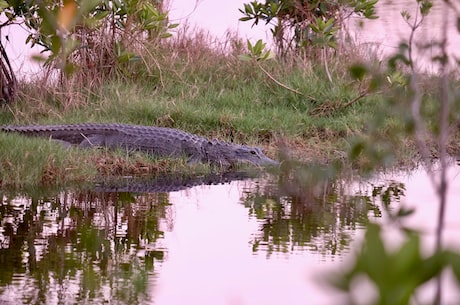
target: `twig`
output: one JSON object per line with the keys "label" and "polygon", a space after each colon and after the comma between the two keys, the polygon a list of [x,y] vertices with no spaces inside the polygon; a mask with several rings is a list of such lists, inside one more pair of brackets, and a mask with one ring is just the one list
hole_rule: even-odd
{"label": "twig", "polygon": [[[437,187],[437,193],[439,197],[439,204],[438,221],[436,231],[436,251],[441,251],[442,247],[442,236],[444,225],[444,219],[447,202],[448,181],[447,180],[447,145],[449,129],[449,124],[448,120],[449,116],[449,97],[448,70],[448,61],[447,44],[448,40],[447,36],[448,18],[449,13],[447,3],[443,7],[443,13],[442,36],[440,45],[441,53],[441,57],[447,59],[441,61],[440,74],[441,72],[440,87],[440,92],[441,104],[439,121],[440,127],[439,141],[438,145],[440,150],[440,158],[441,168],[439,185]],[[442,281],[441,275],[438,276],[437,283],[437,288],[434,303],[438,305],[442,303],[441,297]]]}
{"label": "twig", "polygon": [[323,48],[322,51],[324,63],[326,74],[330,83],[332,84],[333,83],[331,75],[329,70],[326,54],[326,48]]}
{"label": "twig", "polygon": [[[255,60],[256,61],[254,61],[263,72],[273,81],[280,86],[290,91],[300,95],[304,95],[303,93],[295,89],[291,88],[275,79],[272,75],[261,66],[259,62]],[[314,100],[316,100],[315,99],[309,96],[306,97],[308,97]]]}
{"label": "twig", "polygon": [[[449,128],[449,101],[448,67],[448,61],[444,59],[441,63],[441,71],[440,90],[441,104],[439,121],[440,121],[439,147],[440,151],[441,174],[438,190],[438,194],[440,197],[440,205],[441,203],[438,227],[438,236],[437,247],[440,249],[442,245],[441,239],[443,224],[444,205],[446,204],[447,182],[446,174],[447,164],[447,147]],[[444,4],[444,20],[442,26],[442,37],[440,46],[442,57],[447,59],[447,26],[448,6]]]}
{"label": "twig", "polygon": [[432,164],[430,160],[430,152],[426,143],[426,136],[427,132],[420,112],[422,97],[419,87],[417,83],[418,79],[418,74],[415,68],[413,60],[413,42],[416,30],[421,26],[424,16],[419,20],[418,10],[420,6],[420,3],[417,8],[416,16],[412,25],[406,19],[406,23],[410,26],[411,31],[408,43],[408,54],[411,73],[410,88],[414,91],[414,96],[412,100],[411,107],[412,118],[414,119],[415,139],[423,160],[423,164],[431,181],[432,185],[436,185],[435,175],[433,175]]}
{"label": "twig", "polygon": [[342,109],[344,109],[350,106],[359,100],[364,97],[369,93],[368,90],[364,90],[366,91],[361,92],[358,96],[354,98],[350,101],[346,103],[346,104],[342,106]]}

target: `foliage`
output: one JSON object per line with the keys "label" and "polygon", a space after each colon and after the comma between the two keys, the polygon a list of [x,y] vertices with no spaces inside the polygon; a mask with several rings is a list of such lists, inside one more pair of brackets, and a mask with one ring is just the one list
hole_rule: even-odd
{"label": "foliage", "polygon": [[153,3],[149,1],[129,1],[83,0],[79,1],[69,0],[63,2],[59,1],[48,0],[46,1],[15,1],[1,5],[1,11],[7,18],[2,27],[21,21],[32,33],[25,39],[31,46],[38,45],[43,47],[43,52],[47,56],[38,58],[66,73],[73,72],[77,67],[86,72],[80,79],[88,82],[97,80],[104,76],[110,76],[113,72],[134,73],[126,68],[142,61],[136,51],[136,47],[141,47],[143,41],[154,41],[171,36],[169,30],[178,25],[169,23],[167,14],[161,11],[161,2]]}
{"label": "foliage", "polygon": [[267,0],[263,3],[256,0],[244,4],[244,9],[239,10],[245,17],[240,18],[241,21],[253,21],[253,25],[257,25],[261,21],[273,26],[271,30],[277,49],[279,55],[283,57],[292,50],[310,53],[316,48],[335,48],[338,31],[341,27],[343,20],[347,18],[352,14],[356,14],[370,19],[377,18],[375,11],[375,5],[378,0],[343,0],[339,1],[311,0],[306,1],[302,0]]}
{"label": "foliage", "polygon": [[[420,234],[400,227],[406,238],[396,251],[389,251],[383,240],[380,225],[369,225],[360,253],[357,256],[354,265],[337,280],[334,280],[336,286],[347,292],[350,304],[359,303],[352,295],[357,286],[352,284],[363,278],[375,288],[377,297],[368,304],[410,304],[420,287],[428,281],[437,281],[438,285],[433,304],[442,304],[440,289],[442,272],[450,267],[460,282],[460,255],[444,249],[441,241],[443,231],[447,189],[446,175],[449,144],[455,141],[451,133],[458,125],[459,118],[456,111],[450,111],[460,106],[460,92],[457,87],[451,85],[451,71],[458,69],[458,62],[452,65],[446,49],[448,17],[444,18],[443,32],[437,40],[420,48],[430,48],[430,54],[436,54],[428,59],[437,69],[437,74],[428,77],[422,74],[414,58],[416,46],[414,42],[415,34],[432,7],[432,2],[427,0],[416,0],[418,7],[414,18],[407,10],[400,13],[410,29],[409,38],[401,43],[398,52],[389,58],[385,69],[375,70],[364,64],[352,66],[350,73],[357,79],[370,78],[375,88],[385,88],[387,98],[368,125],[368,134],[364,137],[358,136],[351,142],[349,156],[351,160],[364,157],[371,161],[368,163],[370,171],[395,157],[394,151],[403,138],[411,138],[416,144],[424,165],[438,196],[439,210],[435,249],[431,255],[425,257],[420,250]],[[401,209],[392,219],[400,218],[412,212]],[[435,171],[433,168],[433,154],[437,157],[439,166]],[[384,130],[390,119],[394,122],[390,129]],[[425,89],[435,86],[437,92],[433,94],[433,90]],[[445,9],[450,4],[444,3]]]}
{"label": "foliage", "polygon": [[[426,45],[419,46],[422,51],[429,48],[434,56],[423,60],[432,60],[432,66],[437,66],[438,75],[423,73],[414,58],[415,48],[414,38],[424,19],[430,12],[432,2],[425,0],[417,1],[418,9],[414,17],[407,11],[400,13],[409,26],[410,34],[408,40],[401,42],[398,51],[388,58],[386,68],[377,70],[364,63],[355,64],[351,66],[350,73],[356,80],[368,79],[374,90],[384,90],[386,98],[367,127],[368,133],[366,137],[359,137],[350,142],[351,146],[349,157],[353,160],[365,154],[375,162],[371,163],[378,167],[382,163],[394,159],[394,148],[400,143],[401,137],[410,137],[416,142],[423,159],[430,168],[432,154],[441,157],[441,152],[446,151],[453,140],[451,131],[460,118],[455,111],[448,111],[460,107],[460,91],[451,83],[456,76],[450,72],[455,70],[458,64],[448,59],[444,43],[441,39]],[[392,127],[387,124],[389,120],[393,121]]]}
{"label": "foliage", "polygon": [[[399,248],[393,251],[388,251],[388,247],[384,244],[380,225],[370,224],[367,229],[365,239],[353,265],[342,276],[331,279],[337,288],[346,291],[351,291],[354,284],[358,277],[371,283],[375,287],[378,296],[373,301],[369,300],[366,304],[391,305],[402,305],[409,304],[419,288],[425,283],[440,275],[444,269],[451,267],[458,281],[460,281],[460,254],[445,250],[437,251],[425,258],[420,248],[420,237],[418,233],[406,231],[405,240]],[[358,304],[358,299],[350,293],[348,297],[348,304]],[[359,285],[365,285],[361,281]]]}
{"label": "foliage", "polygon": [[268,59],[273,58],[273,53],[269,50],[265,50],[267,44],[262,41],[263,40],[258,40],[255,45],[252,45],[250,41],[248,39],[247,41],[247,45],[249,52],[249,54],[238,55],[240,59],[246,61],[253,59],[257,60],[258,61],[263,61]]}

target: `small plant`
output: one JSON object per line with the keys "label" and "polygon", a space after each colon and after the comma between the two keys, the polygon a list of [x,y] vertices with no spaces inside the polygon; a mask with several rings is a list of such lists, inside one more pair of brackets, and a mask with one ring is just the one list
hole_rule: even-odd
{"label": "small plant", "polygon": [[266,44],[262,40],[258,40],[254,46],[248,39],[247,42],[247,46],[250,54],[242,54],[238,56],[239,59],[245,61],[251,61],[255,63],[264,73],[266,75],[274,82],[278,85],[294,93],[302,95],[300,91],[293,89],[284,84],[280,82],[275,78],[265,69],[264,69],[260,63],[261,61],[265,61],[274,58],[274,53],[269,50],[265,50]]}
{"label": "small plant", "polygon": [[266,43],[259,39],[254,46],[248,39],[247,42],[247,47],[249,51],[249,54],[238,55],[241,60],[245,60],[247,61],[251,60],[262,61],[274,58],[274,53],[269,50],[265,50],[266,46]]}

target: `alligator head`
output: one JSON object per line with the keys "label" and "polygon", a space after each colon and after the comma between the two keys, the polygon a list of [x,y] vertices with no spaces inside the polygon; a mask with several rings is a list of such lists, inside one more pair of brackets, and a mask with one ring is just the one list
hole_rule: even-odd
{"label": "alligator head", "polygon": [[237,163],[249,163],[260,166],[275,166],[280,164],[276,161],[266,156],[259,148],[243,145],[233,144],[222,142],[217,140],[213,140],[208,142],[205,149],[207,158],[207,161],[215,164],[226,165],[231,165]]}

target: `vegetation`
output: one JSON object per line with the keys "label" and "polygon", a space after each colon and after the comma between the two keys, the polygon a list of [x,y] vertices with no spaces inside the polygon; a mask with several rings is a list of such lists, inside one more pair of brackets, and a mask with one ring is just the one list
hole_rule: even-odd
{"label": "vegetation", "polygon": [[[343,49],[339,57],[328,60],[328,69],[318,66],[312,62],[294,57],[284,59],[283,66],[269,56],[261,42],[249,46],[249,54],[238,37],[229,36],[226,44],[220,44],[203,32],[193,33],[182,31],[167,39],[151,39],[148,28],[127,26],[130,14],[140,14],[143,7],[123,8],[91,6],[97,12],[106,12],[98,17],[103,21],[121,19],[123,26],[117,25],[114,31],[112,50],[96,45],[86,52],[117,51],[117,40],[130,31],[140,31],[136,37],[143,43],[141,48],[130,45],[133,56],[123,64],[115,64],[117,73],[107,73],[101,67],[108,63],[100,63],[95,67],[82,65],[81,49],[76,48],[62,56],[62,51],[68,40],[63,40],[57,49],[44,37],[54,37],[58,31],[34,39],[51,51],[50,64],[63,59],[74,67],[67,70],[68,65],[61,66],[61,72],[73,72],[52,81],[52,74],[45,74],[43,79],[20,83],[16,103],[5,105],[0,115],[0,124],[96,122],[117,122],[174,127],[208,137],[261,146],[272,156],[297,160],[327,163],[333,160],[345,161],[349,151],[357,167],[370,170],[375,167],[413,160],[416,153],[412,134],[403,136],[404,146],[394,132],[406,128],[406,122],[391,117],[380,117],[375,122],[373,112],[387,110],[382,92],[391,89],[391,84],[383,80],[387,71],[380,71],[380,79],[364,74],[356,76],[360,69],[354,69],[350,75],[346,63],[371,56]],[[78,164],[88,164],[88,169],[80,166],[70,175],[59,173],[49,181],[77,180],[81,177],[95,178],[98,173],[119,174],[119,170],[100,169],[101,163],[90,160]],[[35,162],[44,174],[48,168],[73,168],[71,158],[64,150],[54,147],[62,156],[59,160],[43,158]],[[121,172],[127,174],[154,173],[165,168],[161,165],[145,166],[144,160],[138,161],[147,171],[134,169],[126,158],[120,158],[128,163]],[[4,167],[2,184],[21,185],[22,180],[5,178],[27,176],[26,168],[14,175],[9,174],[16,168]],[[83,31],[78,25],[84,13],[69,16],[65,21],[69,31]],[[93,41],[111,27],[112,23],[83,22],[82,25],[97,24],[97,30],[91,31]],[[367,145],[360,136],[370,132],[387,142],[378,146]],[[24,154],[16,153],[1,159],[10,164],[24,164]],[[165,37],[170,25],[165,21],[162,28],[156,30],[156,37]],[[428,88],[426,104],[435,103],[434,90]],[[16,149],[26,151],[30,144],[26,141],[18,141]],[[47,18],[58,20],[62,13],[55,7],[52,16]],[[103,55],[86,53],[86,58],[107,57]],[[378,67],[366,66],[364,71],[378,71]],[[180,170],[187,167],[183,162],[174,168]],[[44,181],[38,177],[33,181]],[[390,155],[384,152],[397,152]],[[161,20],[168,20],[162,15]]]}
{"label": "vegetation", "polygon": [[[58,73],[61,78],[77,69],[79,70],[77,82],[88,87],[100,86],[101,77],[105,78],[117,75],[128,76],[135,71],[127,67],[136,68],[136,63],[142,60],[137,51],[143,48],[146,40],[157,41],[170,36],[169,30],[175,28],[178,24],[169,24],[166,13],[162,9],[162,1],[132,1],[72,0],[60,1],[49,0],[45,1],[0,1],[0,13],[4,14],[7,20],[0,24],[0,29],[20,22],[30,33],[25,42],[33,46],[37,45],[43,47],[42,54],[48,54],[36,58],[52,69],[57,68]],[[0,42],[0,65],[4,72],[0,77],[0,86],[5,89],[0,94],[0,101],[8,103],[16,99],[18,88],[17,78],[11,68],[8,56]]]}
{"label": "vegetation", "polygon": [[[403,11],[401,14],[408,26],[409,38],[401,42],[399,50],[382,66],[377,69],[371,66],[365,61],[351,65],[350,72],[357,81],[369,78],[369,89],[387,89],[384,94],[388,97],[379,105],[375,105],[375,111],[365,133],[350,140],[349,160],[366,159],[364,167],[372,171],[399,155],[394,153],[398,144],[409,138],[414,139],[416,149],[420,154],[422,162],[431,180],[439,200],[439,212],[437,216],[436,243],[433,253],[428,256],[422,254],[419,243],[419,233],[401,226],[401,230],[406,238],[400,248],[394,251],[389,251],[380,233],[380,226],[372,224],[368,226],[366,238],[356,258],[356,262],[332,282],[339,288],[347,292],[348,304],[361,304],[354,298],[355,282],[361,280],[375,288],[377,296],[366,302],[370,304],[412,304],[420,287],[428,281],[436,281],[436,291],[432,304],[442,304],[442,277],[445,270],[451,268],[454,272],[456,279],[460,282],[460,258],[458,254],[444,249],[442,241],[444,225],[444,215],[447,203],[447,192],[449,183],[446,173],[449,166],[449,149],[453,139],[458,138],[458,112],[450,110],[459,108],[458,74],[454,73],[458,66],[458,61],[452,63],[447,47],[448,10],[455,12],[457,21],[460,15],[458,7],[450,3],[443,3],[443,18],[442,32],[437,39],[425,45],[417,46],[414,42],[414,38],[424,19],[430,13],[433,3],[427,0],[417,0],[417,10],[413,12]],[[312,179],[311,167],[290,172],[292,183],[311,186],[315,178],[323,183],[329,179],[337,166],[333,164],[318,171],[323,174]],[[254,2],[245,6],[245,20],[263,18],[273,14],[272,5],[278,1],[266,1],[264,6]],[[422,51],[428,49],[433,56],[425,59],[437,68],[438,73],[430,77],[422,74],[414,58],[417,49]],[[260,50],[261,43],[256,43],[250,50],[252,59],[261,60],[268,58]],[[401,209],[391,216],[395,223],[403,222],[402,218],[414,212]],[[331,31],[329,37],[333,37],[334,29],[332,20],[322,16],[319,23]],[[433,170],[433,154],[439,158],[437,171]],[[288,20],[293,21],[295,15],[291,12],[288,16]],[[308,19],[311,31],[317,27]],[[277,14],[290,6],[285,6],[276,10]],[[426,80],[430,78],[433,85],[429,86]],[[280,3],[297,3],[295,0]],[[324,70],[329,73],[327,63]],[[308,0],[309,5],[317,2]],[[324,51],[325,45],[319,45]]]}
{"label": "vegetation", "polygon": [[[458,77],[450,66],[445,35],[431,45],[437,53],[432,62],[439,67],[439,75],[429,76],[420,73],[413,59],[414,46],[413,37],[432,5],[430,1],[418,0],[419,9],[413,18],[408,11],[402,14],[409,26],[410,38],[401,44],[399,52],[380,66],[371,65],[364,54],[349,53],[344,48],[337,58],[329,58],[322,67],[302,56],[283,56],[283,64],[272,59],[263,42],[247,43],[249,54],[244,49],[244,43],[231,36],[225,45],[218,47],[204,33],[181,33],[167,40],[162,39],[174,25],[168,25],[166,16],[148,7],[133,6],[131,11],[127,0],[122,7],[108,6],[96,2],[77,10],[76,2],[35,6],[41,19],[37,22],[23,10],[12,9],[16,15],[25,17],[31,28],[44,29],[40,36],[30,38],[51,51],[50,63],[58,64],[61,74],[51,82],[47,78],[31,83],[20,83],[16,103],[5,105],[0,116],[0,123],[118,122],[175,127],[210,137],[262,146],[273,156],[279,155],[282,160],[280,182],[289,184],[290,189],[302,190],[335,177],[345,163],[371,172],[399,161],[422,159],[438,193],[440,207],[436,249],[430,257],[420,254],[418,234],[401,227],[408,238],[398,251],[388,252],[376,224],[370,226],[356,263],[336,281],[336,285],[351,295],[353,287],[349,284],[357,277],[364,275],[379,289],[379,299],[374,304],[408,304],[419,286],[441,275],[444,269],[451,267],[459,279],[459,255],[444,249],[442,243],[443,221],[448,183],[445,175],[449,150],[458,138],[456,110],[459,106]],[[119,174],[142,174],[174,169],[181,170],[186,167],[185,162],[153,163],[145,156],[126,157],[124,152],[110,152],[67,151],[45,140],[26,139],[13,135],[0,135],[1,168],[0,185],[19,185],[27,183],[56,183],[69,180],[92,180],[98,175]],[[295,1],[267,1],[263,5],[254,0],[244,8],[244,20],[271,21],[276,17],[279,23],[272,33],[286,42],[282,26],[286,24],[293,29],[296,48],[314,40],[322,52],[328,47],[335,47],[337,26],[334,13],[342,7],[324,6],[324,1],[307,1],[308,5]],[[357,6],[366,17],[374,17],[373,6],[375,1],[346,2]],[[107,29],[114,33],[109,44],[94,44]],[[438,174],[432,170],[432,156],[439,157],[441,169]],[[400,208],[393,217],[399,219],[411,213]],[[57,31],[64,30],[81,37],[78,41]],[[127,32],[136,33],[135,40],[123,40]],[[94,48],[83,51],[78,47],[83,41]],[[442,304],[438,294],[433,304]],[[351,67],[342,63],[356,62]],[[98,57],[108,61],[95,62]],[[395,264],[393,269],[381,268]]]}
{"label": "vegetation", "polygon": [[244,4],[244,9],[239,10],[245,16],[239,19],[242,21],[252,21],[255,26],[261,21],[270,24],[272,33],[277,50],[277,54],[284,57],[293,52],[302,53],[308,56],[318,54],[319,49],[333,48],[337,48],[338,33],[346,19],[353,15],[361,16],[369,19],[373,19],[377,18],[375,7],[377,0],[353,0],[335,1],[313,0],[308,1],[296,0],[267,0],[263,3],[256,0],[248,3]]}
{"label": "vegetation", "polygon": [[[241,61],[237,56],[245,53],[244,44],[232,36],[227,45],[209,48],[214,42],[205,34],[180,32],[174,38],[146,45],[142,60],[152,70],[138,69],[138,75],[115,75],[104,80],[104,85],[93,87],[79,81],[87,71],[78,70],[56,83],[46,83],[47,78],[21,83],[17,102],[5,106],[0,114],[0,123],[5,124],[99,122],[117,122],[174,127],[208,137],[262,146],[273,157],[277,158],[280,142],[284,143],[293,158],[304,160],[319,160],[323,162],[333,159],[342,159],[348,146],[347,137],[361,133],[373,108],[372,104],[377,103],[382,98],[373,94],[363,97],[359,90],[365,83],[353,80],[339,61],[329,64],[334,72],[334,83],[328,83],[323,69],[306,62],[292,61],[280,66],[276,61],[263,62],[264,69],[272,77],[303,93],[298,94],[278,85],[252,61]],[[13,164],[21,163],[22,154],[13,154],[9,162]],[[84,169],[78,176],[86,176],[88,172],[97,174],[97,170]],[[3,180],[3,183],[22,184],[20,180]],[[72,181],[72,175],[59,175]],[[38,164],[38,168],[56,167]],[[3,177],[12,177],[5,169]],[[17,146],[27,151],[27,144]],[[96,83],[102,83],[103,76],[93,76],[101,78]],[[91,167],[92,162],[81,162]]]}

